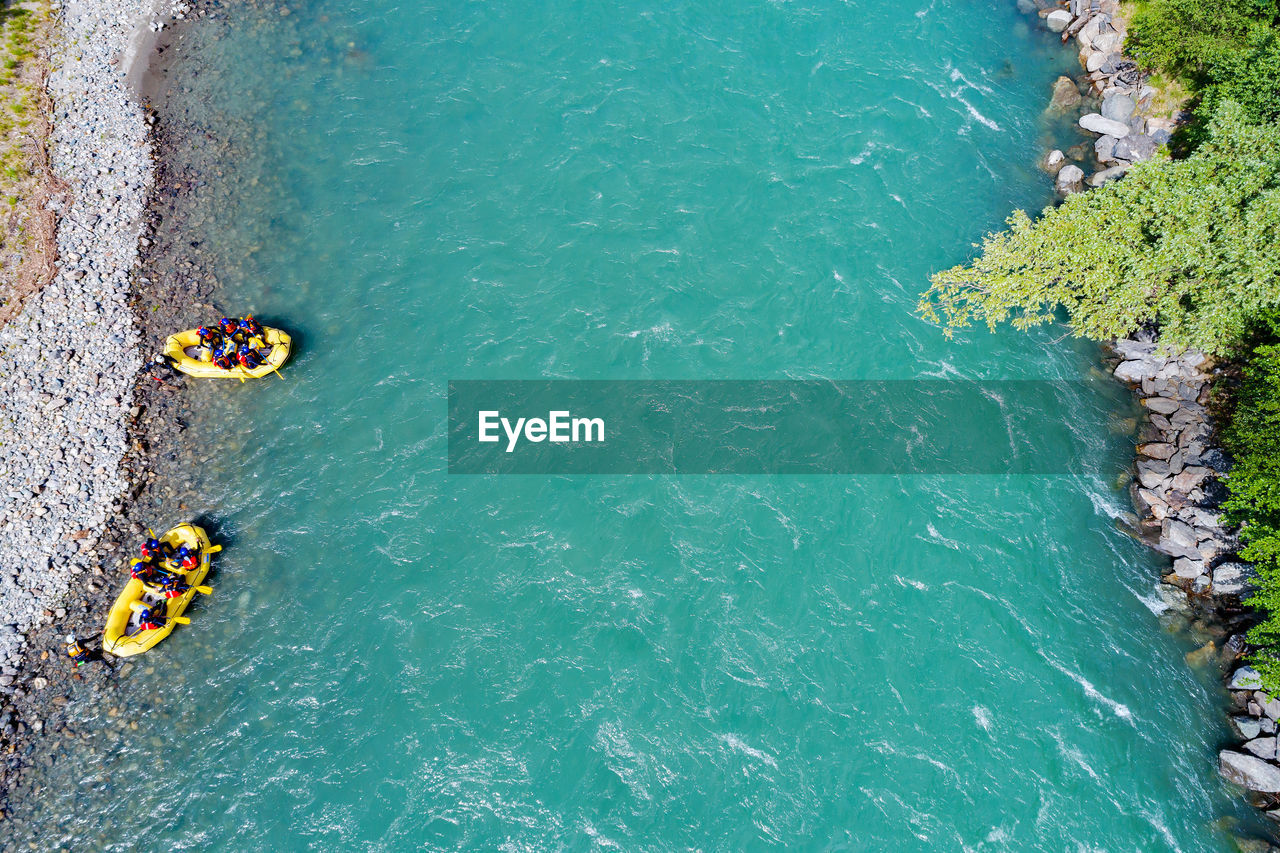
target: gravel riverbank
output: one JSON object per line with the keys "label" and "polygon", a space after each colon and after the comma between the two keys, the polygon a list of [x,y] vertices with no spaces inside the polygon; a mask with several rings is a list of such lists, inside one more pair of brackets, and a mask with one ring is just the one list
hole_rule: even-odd
{"label": "gravel riverbank", "polygon": [[90,596],[108,591],[125,548],[116,528],[129,498],[146,480],[135,460],[145,448],[131,431],[141,411],[135,386],[144,367],[134,291],[139,246],[154,175],[148,116],[129,87],[147,61],[159,23],[185,13],[185,6],[164,0],[71,0],[55,7],[59,22],[57,43],[50,46],[52,123],[49,151],[52,170],[66,185],[65,195],[51,203],[59,218],[57,276],[0,333],[0,576],[0,750],[4,755],[3,789],[21,763],[23,735],[43,728],[43,719],[33,719],[32,705],[52,697],[51,685],[68,677],[55,638],[71,631],[85,637],[94,632]]}

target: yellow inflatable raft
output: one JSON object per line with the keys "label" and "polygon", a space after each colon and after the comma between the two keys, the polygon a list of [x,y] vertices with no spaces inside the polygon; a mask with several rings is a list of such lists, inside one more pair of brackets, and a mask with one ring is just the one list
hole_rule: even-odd
{"label": "yellow inflatable raft", "polygon": [[[160,537],[160,541],[176,550],[181,544],[200,551],[200,561],[194,568],[186,571],[173,569],[184,577],[184,581],[190,588],[180,596],[166,600],[159,588],[147,585],[137,578],[131,578],[111,609],[104,632],[103,650],[119,657],[133,656],[149,650],[170,634],[178,623],[178,619],[198,592],[197,588],[209,570],[211,555],[221,550],[221,546],[211,544],[205,531],[196,525],[185,523],[173,528]],[[162,628],[140,631],[138,613],[151,606],[163,607],[167,619]]]}
{"label": "yellow inflatable raft", "polygon": [[266,345],[258,350],[266,362],[255,369],[247,369],[238,365],[228,370],[217,367],[209,359],[208,351],[200,347],[197,329],[188,330],[169,336],[166,340],[163,352],[177,370],[197,378],[233,378],[237,379],[264,378],[284,364],[290,353],[291,339],[288,334],[278,329],[264,326],[262,338]]}

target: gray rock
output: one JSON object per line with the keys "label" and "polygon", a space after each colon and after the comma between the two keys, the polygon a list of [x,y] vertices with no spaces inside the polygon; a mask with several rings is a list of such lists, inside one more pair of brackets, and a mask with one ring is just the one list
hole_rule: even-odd
{"label": "gray rock", "polygon": [[1105,135],[1098,138],[1094,144],[1095,157],[1102,163],[1115,162],[1116,158],[1115,153],[1116,146],[1119,141],[1115,136]]}
{"label": "gray rock", "polygon": [[1185,557],[1195,560],[1202,558],[1197,547],[1198,540],[1192,528],[1177,519],[1167,518],[1162,522],[1162,531],[1155,549],[1174,557]]}
{"label": "gray rock", "polygon": [[1108,54],[1120,48],[1123,43],[1123,37],[1118,33],[1114,31],[1101,33],[1093,39],[1091,43],[1093,48],[1103,53]]}
{"label": "gray rock", "polygon": [[1131,163],[1141,162],[1150,159],[1155,153],[1160,145],[1151,136],[1145,135],[1131,135],[1118,141],[1112,150],[1112,156],[1119,160],[1127,161]]}
{"label": "gray rock", "polygon": [[1257,690],[1261,688],[1261,680],[1260,675],[1255,668],[1244,666],[1239,668],[1233,673],[1232,677],[1227,686],[1229,690]]}
{"label": "gray rock", "polygon": [[1113,373],[1120,380],[1132,383],[1136,383],[1152,373],[1152,366],[1150,362],[1144,359],[1136,359],[1122,362]]}
{"label": "gray rock", "polygon": [[1174,560],[1173,567],[1173,573],[1178,577],[1187,580],[1191,580],[1199,576],[1204,573],[1204,562],[1197,560],[1193,560],[1185,557],[1181,557]]}
{"label": "gray rock", "polygon": [[1044,19],[1046,26],[1053,32],[1060,33],[1072,22],[1072,16],[1070,12],[1061,9],[1050,12]]}
{"label": "gray rock", "polygon": [[1219,754],[1219,772],[1224,778],[1249,790],[1264,793],[1280,793],[1280,768],[1266,762],[1255,756],[1223,749]]}
{"label": "gray rock", "polygon": [[1258,737],[1243,744],[1242,748],[1253,755],[1266,760],[1271,761],[1275,760],[1277,756],[1276,748],[1278,743],[1273,735],[1272,737]]}
{"label": "gray rock", "polygon": [[1084,176],[1083,171],[1077,166],[1073,164],[1063,167],[1056,176],[1056,187],[1061,192],[1070,193],[1080,192],[1083,188],[1082,184]]}
{"label": "gray rock", "polygon": [[1113,180],[1119,179],[1127,172],[1130,167],[1128,164],[1120,164],[1106,169],[1100,170],[1090,177],[1087,182],[1091,187],[1099,187]]}
{"label": "gray rock", "polygon": [[1170,415],[1179,410],[1180,407],[1177,401],[1161,397],[1150,397],[1142,400],[1142,404],[1151,411],[1161,414]]}
{"label": "gray rock", "polygon": [[1250,564],[1235,562],[1221,564],[1213,571],[1213,584],[1215,593],[1221,595],[1247,596],[1256,589],[1256,572]]}
{"label": "gray rock", "polygon": [[1262,729],[1261,721],[1259,718],[1245,715],[1237,715],[1229,718],[1229,722],[1240,738],[1247,740],[1251,740],[1258,737]]}
{"label": "gray rock", "polygon": [[1129,134],[1130,128],[1126,123],[1109,119],[1097,113],[1090,113],[1080,117],[1079,124],[1083,129],[1096,133],[1122,138]]}
{"label": "gray rock", "polygon": [[1119,122],[1127,122],[1136,109],[1136,104],[1129,96],[1122,94],[1113,94],[1103,100],[1100,110],[1101,116]]}
{"label": "gray rock", "polygon": [[1173,478],[1172,488],[1179,491],[1188,492],[1199,485],[1213,473],[1209,468],[1194,466],[1185,469]]}
{"label": "gray rock", "polygon": [[1156,343],[1139,341],[1126,338],[1119,338],[1112,345],[1113,350],[1124,359],[1132,360],[1150,356],[1155,352]]}

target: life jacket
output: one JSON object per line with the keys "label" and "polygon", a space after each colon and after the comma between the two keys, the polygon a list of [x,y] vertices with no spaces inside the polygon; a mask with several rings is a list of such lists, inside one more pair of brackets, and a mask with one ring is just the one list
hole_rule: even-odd
{"label": "life jacket", "polygon": [[69,644],[66,647],[68,655],[77,667],[87,662],[89,655],[88,651],[76,641]]}
{"label": "life jacket", "polygon": [[237,354],[237,359],[240,365],[246,368],[252,369],[261,365],[262,361],[256,352],[250,350],[246,351],[242,351]]}
{"label": "life jacket", "polygon": [[141,631],[153,630],[161,628],[166,624],[166,619],[156,613],[152,610],[146,610],[140,618],[139,627]]}
{"label": "life jacket", "polygon": [[169,599],[180,597],[190,589],[184,585],[180,588],[176,587],[167,589],[163,592],[164,598]]}
{"label": "life jacket", "polygon": [[225,354],[213,356],[212,362],[215,366],[226,371],[232,369],[233,365],[232,359]]}
{"label": "life jacket", "polygon": [[131,562],[130,569],[130,573],[131,577],[147,582],[154,577],[158,570],[154,564],[146,560],[135,559]]}
{"label": "life jacket", "polygon": [[199,556],[193,553],[188,553],[182,560],[180,564],[181,568],[185,570],[189,570],[195,568],[199,563]]}
{"label": "life jacket", "polygon": [[139,629],[142,631],[146,631],[159,629],[163,627],[163,623],[157,623],[149,621],[144,621],[139,623]]}

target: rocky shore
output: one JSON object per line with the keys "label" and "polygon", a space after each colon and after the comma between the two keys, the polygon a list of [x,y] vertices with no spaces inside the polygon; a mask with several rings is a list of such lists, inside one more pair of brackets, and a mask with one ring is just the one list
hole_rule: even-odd
{"label": "rocky shore", "polygon": [[[1168,143],[1177,124],[1173,115],[1158,115],[1159,93],[1142,72],[1137,62],[1123,54],[1125,31],[1118,0],[1018,0],[1022,10],[1037,14],[1049,30],[1060,34],[1064,43],[1074,42],[1082,74],[1076,79],[1062,75],[1055,82],[1049,110],[1061,114],[1078,112],[1078,127],[1098,137],[1091,148],[1049,151],[1041,165],[1055,177],[1058,191],[1069,194],[1119,178],[1134,164],[1151,158],[1161,146]],[[1086,179],[1086,169],[1093,173]]]}
{"label": "rocky shore", "polygon": [[[1113,375],[1136,391],[1146,415],[1141,427],[1130,494],[1137,513],[1137,537],[1172,561],[1156,588],[1164,608],[1212,639],[1187,657],[1190,664],[1219,666],[1231,695],[1230,726],[1238,740],[1219,752],[1219,773],[1244,789],[1268,817],[1280,823],[1280,699],[1261,692],[1257,672],[1235,664],[1248,650],[1244,632],[1254,619],[1244,602],[1254,590],[1254,568],[1236,557],[1238,541],[1217,510],[1227,491],[1219,478],[1229,470],[1230,460],[1216,444],[1210,396],[1221,371],[1202,352],[1171,353],[1161,348],[1151,333],[1112,344]],[[1022,11],[1037,15],[1048,30],[1059,34],[1064,44],[1074,40],[1082,73],[1078,78],[1060,77],[1054,85],[1049,111],[1061,114],[1078,111],[1078,126],[1096,137],[1092,150],[1050,151],[1042,163],[1064,195],[1120,179],[1132,165],[1151,158],[1177,127],[1176,115],[1156,115],[1160,95],[1132,59],[1124,55],[1125,24],[1117,0],[1017,0]],[[1266,842],[1237,839],[1251,849],[1280,850]]]}

